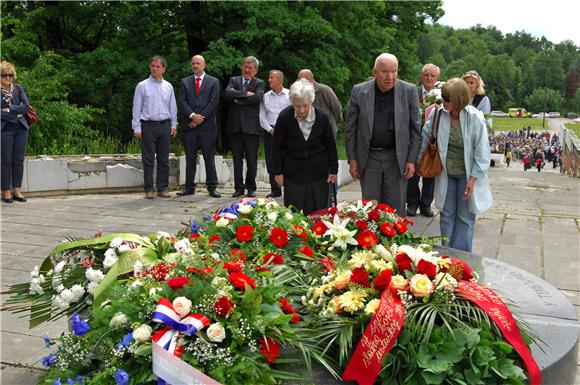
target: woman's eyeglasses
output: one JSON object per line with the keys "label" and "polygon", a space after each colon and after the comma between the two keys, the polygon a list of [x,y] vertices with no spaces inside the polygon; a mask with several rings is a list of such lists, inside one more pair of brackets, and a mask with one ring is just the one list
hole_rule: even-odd
{"label": "woman's eyeglasses", "polygon": [[443,95],[441,96],[444,101],[447,102],[451,102],[452,99],[451,98],[449,95]]}
{"label": "woman's eyeglasses", "polygon": [[14,74],[4,74],[4,73],[0,75],[3,78],[14,78]]}

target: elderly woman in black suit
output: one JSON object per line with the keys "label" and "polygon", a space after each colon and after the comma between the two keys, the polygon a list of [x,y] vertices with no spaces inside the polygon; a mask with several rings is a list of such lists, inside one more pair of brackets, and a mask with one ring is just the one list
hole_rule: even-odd
{"label": "elderly woman in black suit", "polygon": [[21,190],[24,166],[25,149],[27,144],[29,124],[26,118],[26,114],[29,108],[29,102],[23,88],[20,84],[15,83],[16,78],[16,71],[14,65],[6,61],[0,61],[1,88],[1,179],[2,201],[7,203],[11,203],[15,200],[21,202],[26,202],[26,198],[22,194]]}
{"label": "elderly woman in black suit", "polygon": [[273,139],[273,158],[276,183],[284,187],[284,204],[293,206],[307,215],[315,211],[326,207],[328,200],[328,183],[336,183],[336,177],[338,169],[338,158],[335,140],[328,116],[324,112],[312,106],[315,95],[314,85],[304,79],[300,79],[291,86],[289,96],[292,105],[281,111],[276,122]]}

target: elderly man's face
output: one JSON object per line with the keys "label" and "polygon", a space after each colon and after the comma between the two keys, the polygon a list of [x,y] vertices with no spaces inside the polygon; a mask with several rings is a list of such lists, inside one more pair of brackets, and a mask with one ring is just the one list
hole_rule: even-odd
{"label": "elderly man's face", "polygon": [[383,92],[391,90],[394,86],[397,79],[398,69],[398,64],[393,60],[387,59],[383,59],[378,62],[376,67],[373,70],[379,89]]}
{"label": "elderly man's face", "polygon": [[279,76],[275,73],[270,73],[269,76],[268,80],[270,88],[273,90],[278,91],[282,88],[282,81]]}
{"label": "elderly man's face", "polygon": [[307,100],[295,99],[292,103],[292,104],[294,108],[295,112],[299,119],[303,120],[307,118],[309,113],[312,106],[311,102]]}
{"label": "elderly man's face", "polygon": [[436,69],[434,68],[426,68],[422,73],[420,78],[425,90],[430,91],[432,90],[435,84],[438,80],[439,76]]}
{"label": "elderly man's face", "polygon": [[257,72],[257,67],[252,63],[244,63],[242,67],[242,77],[245,79],[249,79],[254,78]]}
{"label": "elderly man's face", "polygon": [[193,73],[197,76],[200,76],[203,72],[205,68],[205,62],[202,56],[194,56],[191,61],[192,69]]}

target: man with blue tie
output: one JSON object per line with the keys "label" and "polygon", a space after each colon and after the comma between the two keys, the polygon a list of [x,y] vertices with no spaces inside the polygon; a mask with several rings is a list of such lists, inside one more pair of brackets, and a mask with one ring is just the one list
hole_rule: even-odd
{"label": "man with blue tie", "polygon": [[216,190],[218,181],[215,163],[214,153],[217,136],[217,128],[215,114],[219,101],[219,83],[217,79],[205,73],[205,59],[200,55],[194,55],[191,60],[193,75],[181,79],[181,92],[179,99],[187,126],[182,129],[182,140],[186,155],[186,174],[185,189],[176,194],[182,196],[195,194],[195,179],[198,148],[201,148],[205,164],[207,190],[210,196],[218,198],[222,195]]}
{"label": "man with blue tie", "polygon": [[171,194],[167,191],[169,180],[169,151],[170,139],[176,137],[177,117],[177,106],[173,86],[167,81],[162,78],[167,66],[166,60],[160,56],[154,56],[149,62],[150,76],[137,85],[134,94],[132,114],[132,127],[136,138],[141,140],[142,159],[143,165],[145,198],[154,199],[156,195],[154,190],[153,179],[154,164],[157,160],[156,188],[158,197],[171,198]]}

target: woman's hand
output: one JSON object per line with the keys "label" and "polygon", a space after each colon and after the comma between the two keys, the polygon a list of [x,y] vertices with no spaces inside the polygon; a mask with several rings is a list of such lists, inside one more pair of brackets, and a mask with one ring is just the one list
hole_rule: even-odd
{"label": "woman's hand", "polygon": [[465,189],[463,198],[464,200],[468,200],[472,193],[477,179],[478,178],[472,177],[467,181],[466,185],[466,189]]}
{"label": "woman's hand", "polygon": [[327,179],[327,183],[334,183],[332,184],[336,183],[337,179],[337,175],[335,174],[329,174]]}
{"label": "woman's hand", "polygon": [[284,183],[284,175],[282,174],[278,174],[280,175],[275,175],[275,180],[277,184],[281,187],[283,187]]}

